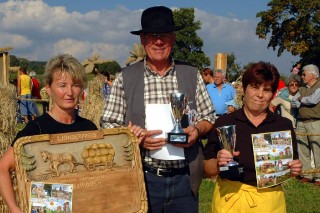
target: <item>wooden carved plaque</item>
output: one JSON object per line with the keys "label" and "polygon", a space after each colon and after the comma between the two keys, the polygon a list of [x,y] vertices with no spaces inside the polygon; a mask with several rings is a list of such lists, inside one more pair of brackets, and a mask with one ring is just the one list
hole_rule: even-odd
{"label": "wooden carved plaque", "polygon": [[48,135],[39,135],[21,138],[15,143],[14,148],[16,167],[18,191],[20,206],[23,212],[28,212],[29,208],[30,192],[31,182],[41,182],[52,183],[73,184],[72,212],[77,213],[118,212],[124,213],[139,212],[147,212],[147,200],[138,142],[137,138],[126,128],[117,128],[113,129],[108,129]]}

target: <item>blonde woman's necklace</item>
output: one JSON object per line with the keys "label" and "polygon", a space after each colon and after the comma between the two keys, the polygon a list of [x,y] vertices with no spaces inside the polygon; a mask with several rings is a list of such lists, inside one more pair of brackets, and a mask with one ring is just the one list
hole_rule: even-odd
{"label": "blonde woman's necklace", "polygon": [[51,108],[50,113],[54,119],[55,120],[60,123],[69,125],[74,123],[75,121],[75,119],[74,116],[72,120],[71,123],[68,123],[61,121],[53,112]]}

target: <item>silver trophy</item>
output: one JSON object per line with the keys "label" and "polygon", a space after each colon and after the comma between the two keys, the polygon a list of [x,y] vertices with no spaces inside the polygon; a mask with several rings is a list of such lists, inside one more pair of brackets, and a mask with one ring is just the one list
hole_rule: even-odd
{"label": "silver trophy", "polygon": [[[217,127],[218,136],[219,138],[220,144],[222,148],[227,150],[228,151],[233,155],[234,149],[235,151],[236,139],[236,125],[229,125],[231,126],[227,126]],[[237,161],[236,163],[232,158],[232,160],[228,162],[228,166],[231,166],[238,165]]]}
{"label": "silver trophy", "polygon": [[[220,143],[221,148],[225,149],[231,153],[232,155],[235,150],[236,142],[236,125],[231,125],[227,126],[217,127],[217,132]],[[220,176],[224,178],[227,178],[233,180],[238,180],[243,177],[244,170],[242,166],[239,166],[239,163],[237,162],[232,158],[232,160],[228,162],[228,164],[219,168],[220,170]]]}
{"label": "silver trophy", "polygon": [[181,125],[181,121],[185,113],[187,105],[188,105],[188,99],[186,94],[182,93],[173,93],[171,94],[170,95],[170,101],[172,114],[175,120],[174,128],[172,129],[170,133],[168,133],[168,142],[171,143],[187,143],[188,139],[188,135],[184,132]]}

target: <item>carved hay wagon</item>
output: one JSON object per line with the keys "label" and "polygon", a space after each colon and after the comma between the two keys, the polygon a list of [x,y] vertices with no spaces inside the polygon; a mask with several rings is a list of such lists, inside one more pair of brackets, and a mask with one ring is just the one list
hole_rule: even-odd
{"label": "carved hay wagon", "polygon": [[115,153],[115,151],[112,145],[108,143],[99,143],[101,144],[94,143],[88,147],[84,147],[81,155],[84,160],[84,161],[83,165],[89,170],[94,170],[98,167],[103,166],[109,169],[113,168],[113,161]]}

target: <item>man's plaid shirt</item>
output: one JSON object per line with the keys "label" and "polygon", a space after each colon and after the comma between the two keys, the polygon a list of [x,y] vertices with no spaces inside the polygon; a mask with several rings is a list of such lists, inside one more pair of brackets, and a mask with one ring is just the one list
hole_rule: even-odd
{"label": "man's plaid shirt", "polygon": [[[169,94],[176,92],[179,92],[175,69],[174,62],[169,70],[162,76],[152,70],[147,66],[145,60],[144,65],[145,69],[144,76],[144,96],[145,104],[166,104],[170,103]],[[121,73],[113,83],[112,90],[103,112],[101,119],[101,124],[103,128],[110,128],[119,127],[124,125],[124,118],[127,106],[126,104],[123,83],[123,77]],[[215,120],[214,115],[214,108],[199,71],[197,75],[196,98],[195,96],[196,104],[196,110],[197,112],[196,123],[202,120],[206,120],[213,124]],[[151,165],[157,168],[181,168],[187,166],[189,162],[172,160],[169,161],[150,158],[149,152],[147,150],[146,156],[143,160],[145,164]]]}

